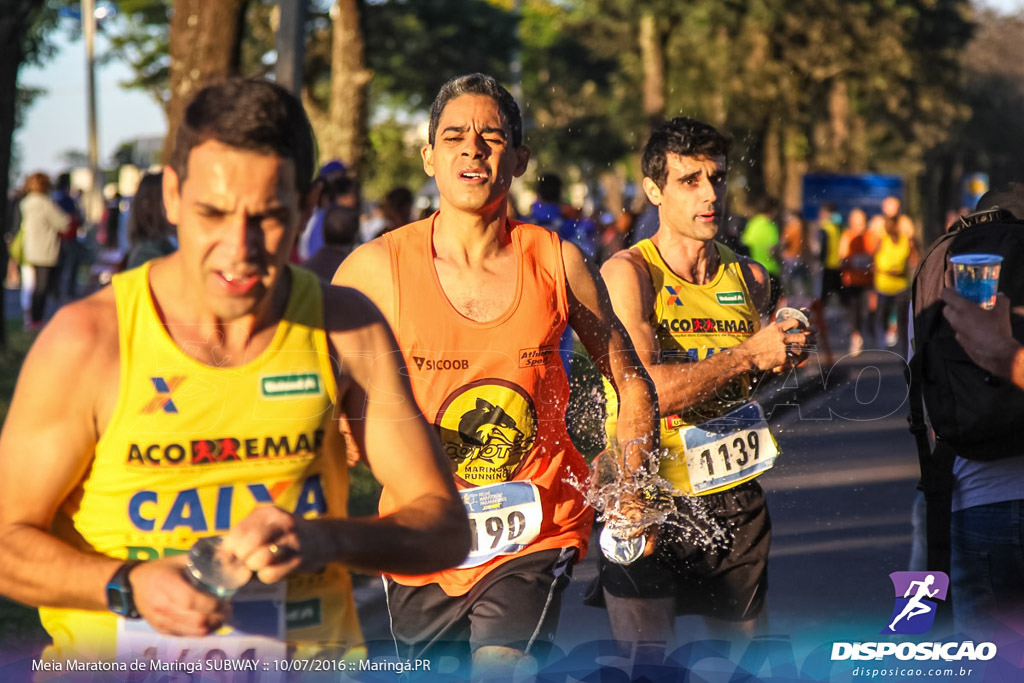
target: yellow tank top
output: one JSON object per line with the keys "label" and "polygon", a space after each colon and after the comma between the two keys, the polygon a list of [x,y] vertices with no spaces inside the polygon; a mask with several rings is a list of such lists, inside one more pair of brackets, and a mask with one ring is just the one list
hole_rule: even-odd
{"label": "yellow tank top", "polygon": [[826,269],[839,270],[841,261],[839,254],[839,245],[841,233],[837,225],[829,220],[821,222],[821,228],[826,236],[826,250],[823,256],[823,264]]}
{"label": "yellow tank top", "polygon": [[[906,290],[909,286],[908,270],[907,266],[911,251],[910,238],[906,235],[901,233],[895,242],[886,232],[881,237],[874,257],[875,269],[875,288],[879,293],[887,295],[894,295]],[[894,271],[899,271],[900,275],[890,275]]]}
{"label": "yellow tank top", "polygon": [[[739,262],[731,249],[716,242],[720,260],[718,271],[710,282],[704,285],[690,283],[675,274],[665,262],[651,240],[646,238],[632,248],[640,252],[647,264],[655,294],[655,308],[650,320],[655,329],[663,363],[684,363],[701,361],[720,351],[740,344],[760,329],[760,318],[745,281]],[[704,401],[680,415],[662,417],[660,431],[661,445],[668,453],[660,461],[659,474],[676,488],[676,492],[685,495],[695,495],[686,466],[682,459],[683,445],[682,432],[688,427],[722,415],[751,396],[751,378],[744,374],[722,388],[715,397]],[[614,443],[618,411],[617,397],[611,384],[604,379],[607,407],[606,430],[610,443]],[[733,487],[749,479],[743,479],[728,486],[701,492],[705,494]]]}
{"label": "yellow tank top", "polygon": [[[347,516],[348,476],[343,443],[332,419],[336,385],[323,326],[322,293],[316,277],[307,271],[291,268],[291,292],[284,317],[267,349],[239,366],[217,368],[196,361],[177,347],[157,315],[148,284],[149,264],[113,277],[121,357],[118,400],[109,424],[96,445],[91,469],[57,512],[53,533],[78,549],[121,559],[151,560],[185,552],[200,537],[224,534],[259,504],[273,504],[308,518]],[[295,653],[309,653],[309,643],[324,643],[343,652],[362,643],[348,571],[332,564],[321,573],[300,575],[288,581],[285,611],[288,642],[299,646]],[[45,654],[52,659],[112,657],[116,649],[118,617],[108,612],[42,608],[39,617],[54,641]]]}

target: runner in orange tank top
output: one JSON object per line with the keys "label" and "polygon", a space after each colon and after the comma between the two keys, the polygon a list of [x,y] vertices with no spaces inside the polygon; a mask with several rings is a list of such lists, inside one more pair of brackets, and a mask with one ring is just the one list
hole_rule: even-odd
{"label": "runner in orange tank top", "polygon": [[[566,477],[585,478],[587,467],[566,433],[565,412],[569,389],[557,348],[566,323],[572,326],[603,372],[616,384],[623,408],[619,417],[619,443],[637,441],[647,450],[657,447],[657,409],[651,385],[611,307],[599,275],[578,249],[544,228],[507,220],[505,208],[511,182],[525,171],[530,151],[523,145],[520,112],[511,95],[490,76],[473,74],[448,81],[432,105],[428,144],[422,150],[425,171],[438,182],[441,209],[431,217],[392,232],[357,249],[340,267],[334,282],[360,288],[378,305],[391,323],[407,362],[415,396],[437,428],[470,518],[474,546],[461,567],[425,576],[390,575],[386,582],[394,636],[403,656],[413,658],[471,651],[474,674],[511,666],[525,656],[539,656],[555,635],[561,594],[572,567],[585,553],[593,515]],[[385,493],[381,499],[382,514],[394,504]]]}

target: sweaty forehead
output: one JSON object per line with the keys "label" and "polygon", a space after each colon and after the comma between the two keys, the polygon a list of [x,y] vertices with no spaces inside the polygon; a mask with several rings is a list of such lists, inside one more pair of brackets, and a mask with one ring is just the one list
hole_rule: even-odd
{"label": "sweaty forehead", "polygon": [[502,115],[497,102],[492,98],[486,95],[466,94],[450,100],[445,106],[440,115],[438,129],[443,130],[449,127],[465,127],[472,126],[504,129],[506,134],[510,133],[510,127]]}
{"label": "sweaty forehead", "polygon": [[709,173],[726,171],[727,161],[724,156],[708,156],[704,155],[694,156],[687,156],[669,153],[666,156],[666,166],[669,175],[685,176],[697,172]]}

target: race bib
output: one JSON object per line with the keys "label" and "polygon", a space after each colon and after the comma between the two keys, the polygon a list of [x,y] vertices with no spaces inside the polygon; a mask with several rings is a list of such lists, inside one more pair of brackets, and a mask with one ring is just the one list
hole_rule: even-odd
{"label": "race bib", "polygon": [[460,496],[469,516],[472,544],[469,555],[459,568],[478,566],[498,556],[517,553],[539,536],[543,517],[538,490],[532,483],[515,481],[495,484],[460,491]]}
{"label": "race bib", "polygon": [[692,427],[683,432],[685,461],[692,490],[698,494],[717,489],[749,479],[771,468],[779,452],[778,446],[767,424],[761,406],[755,402],[750,402],[722,416]]}
{"label": "race bib", "polygon": [[[146,671],[152,672],[154,681],[160,680],[161,672],[187,674],[202,671],[222,671],[228,668],[238,671],[259,671],[258,680],[280,680],[282,673],[264,670],[263,663],[288,659],[285,639],[285,582],[269,585],[253,581],[232,598],[232,613],[229,622],[215,633],[204,637],[176,637],[159,633],[144,620],[118,619],[117,660],[125,662],[144,662]],[[183,680],[190,680],[186,674]]]}

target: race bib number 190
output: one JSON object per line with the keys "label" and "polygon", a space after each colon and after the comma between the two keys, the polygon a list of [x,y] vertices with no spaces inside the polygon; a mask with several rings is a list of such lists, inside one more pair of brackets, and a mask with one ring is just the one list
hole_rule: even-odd
{"label": "race bib number 190", "polygon": [[771,468],[780,450],[767,424],[761,406],[755,402],[750,402],[720,417],[690,428],[683,433],[685,448],[685,459],[692,490],[698,494],[707,492],[749,479]]}
{"label": "race bib number 190", "polygon": [[469,516],[472,544],[469,555],[459,568],[478,566],[500,555],[507,555],[516,553],[539,536],[543,515],[538,490],[532,483],[512,481],[459,491],[460,496]]}

